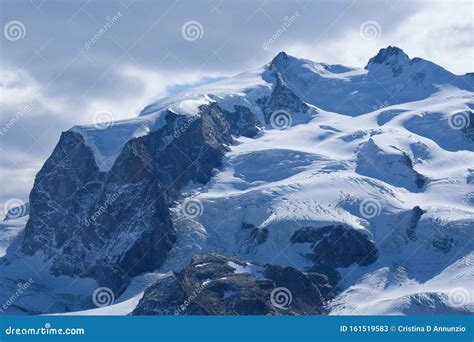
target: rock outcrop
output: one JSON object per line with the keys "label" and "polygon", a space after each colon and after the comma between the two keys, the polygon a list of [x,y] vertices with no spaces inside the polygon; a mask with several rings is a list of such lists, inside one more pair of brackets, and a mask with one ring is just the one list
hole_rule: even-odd
{"label": "rock outcrop", "polygon": [[333,290],[326,275],[312,272],[301,272],[291,267],[284,267],[273,265],[260,265],[216,254],[198,254],[193,257],[191,264],[179,273],[170,273],[148,288],[134,311],[132,315],[282,315],[323,314],[327,312],[325,305]]}

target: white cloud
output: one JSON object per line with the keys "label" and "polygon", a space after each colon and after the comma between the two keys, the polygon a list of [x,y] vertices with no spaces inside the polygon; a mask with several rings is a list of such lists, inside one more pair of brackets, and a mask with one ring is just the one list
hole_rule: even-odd
{"label": "white cloud", "polygon": [[81,112],[81,121],[71,122],[71,125],[80,124],[91,124],[95,114],[104,111],[111,113],[115,120],[119,120],[136,117],[145,106],[167,95],[169,88],[178,85],[183,85],[197,83],[204,77],[208,77],[210,74],[171,72],[149,69],[130,64],[117,68],[118,76],[123,80],[122,84],[132,83],[140,87],[141,91],[138,95],[129,96],[125,93],[117,93],[118,96],[98,98],[94,97],[83,101],[85,105]]}
{"label": "white cloud", "polygon": [[13,115],[24,110],[26,105],[32,108],[29,114],[33,116],[37,113],[44,111],[54,114],[59,114],[68,109],[67,102],[64,97],[56,96],[53,98],[44,94],[45,85],[40,84],[30,75],[25,71],[13,71],[16,69],[3,66],[0,70],[0,103],[2,119],[4,120]]}
{"label": "white cloud", "polygon": [[401,18],[399,23],[395,28],[387,29],[380,21],[381,33],[379,38],[372,40],[366,40],[359,33],[360,26],[356,25],[347,29],[338,36],[329,41],[311,44],[298,43],[290,46],[286,49],[288,53],[298,56],[333,64],[337,63],[346,65],[364,67],[368,59],[377,53],[378,49],[391,45],[399,46],[411,57],[420,57],[434,62],[457,74],[461,74],[474,71],[473,59],[474,53],[474,24],[472,17],[474,6],[472,2],[426,2],[417,12]]}
{"label": "white cloud", "polygon": [[40,168],[43,162],[42,160],[37,158],[35,159],[29,154],[17,149],[13,150],[11,148],[7,149],[2,148],[1,152],[2,156],[2,162],[0,166],[0,177],[1,181],[0,185],[1,189],[0,197],[0,201],[4,201],[10,198],[19,197],[27,203],[29,192],[32,187],[35,175]]}
{"label": "white cloud", "polygon": [[428,3],[425,9],[412,15],[402,22],[394,33],[392,40],[398,44],[403,46],[409,54],[415,55],[432,61],[443,66],[454,73],[463,74],[469,71],[474,71],[473,57],[474,55],[474,23],[473,19],[474,3],[470,2],[440,2]]}

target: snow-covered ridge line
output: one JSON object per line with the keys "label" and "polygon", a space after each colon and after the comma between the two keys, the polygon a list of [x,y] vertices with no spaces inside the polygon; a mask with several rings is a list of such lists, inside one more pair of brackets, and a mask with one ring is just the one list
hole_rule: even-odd
{"label": "snow-covered ridge line", "polygon": [[472,75],[457,76],[431,62],[418,58],[410,59],[401,49],[389,46],[370,59],[365,68],[352,68],[339,65],[331,65],[293,57],[281,52],[268,64],[256,70],[173,94],[145,107],[137,118],[113,122],[111,117],[103,124],[88,125],[75,127],[70,130],[80,133],[93,152],[100,170],[109,171],[126,142],[162,128],[165,123],[164,118],[166,111],[170,111],[178,115],[191,116],[199,115],[199,107],[214,102],[231,113],[236,105],[245,107],[255,114],[261,123],[265,124],[267,120],[263,117],[259,101],[269,96],[276,83],[276,77],[281,77],[286,86],[308,105],[347,115],[359,115],[379,108],[398,104],[391,92],[404,103],[425,98],[437,91],[441,85],[448,84],[461,89],[474,90],[474,79]]}

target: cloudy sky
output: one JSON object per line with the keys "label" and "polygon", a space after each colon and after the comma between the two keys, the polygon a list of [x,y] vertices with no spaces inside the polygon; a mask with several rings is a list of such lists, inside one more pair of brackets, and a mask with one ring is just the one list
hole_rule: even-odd
{"label": "cloudy sky", "polygon": [[0,23],[2,30],[0,40],[1,67],[0,74],[1,97],[0,102],[0,203],[14,197],[26,201],[36,173],[50,154],[61,133],[74,125],[91,123],[95,115],[103,111],[111,113],[115,119],[134,117],[149,102],[183,88],[245,71],[267,63],[281,50],[293,55],[328,63],[362,67],[379,49],[388,45],[400,46],[411,57],[418,56],[430,60],[458,74],[474,71],[474,1],[336,1],[296,0],[290,1],[202,0],[177,1],[125,0],[106,1],[74,0],[0,0]]}

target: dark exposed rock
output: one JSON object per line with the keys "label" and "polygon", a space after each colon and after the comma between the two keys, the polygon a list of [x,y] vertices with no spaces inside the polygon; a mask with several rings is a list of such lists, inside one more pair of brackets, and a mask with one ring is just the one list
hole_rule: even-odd
{"label": "dark exposed rock", "polygon": [[257,249],[257,246],[262,244],[267,241],[269,235],[269,231],[266,227],[260,228],[255,227],[255,225],[243,222],[241,227],[244,232],[244,241],[240,247],[239,251],[245,254],[251,253],[255,253]]}
{"label": "dark exposed rock", "polygon": [[255,244],[258,245],[263,243],[267,240],[269,233],[268,229],[266,228],[258,229],[260,228],[253,228],[247,240],[247,242],[250,242]]}
{"label": "dark exposed rock", "polygon": [[252,229],[256,228],[254,224],[250,224],[250,223],[243,222],[241,226],[242,228],[242,229],[246,230],[247,229]]}
{"label": "dark exposed rock", "polygon": [[240,136],[244,136],[250,138],[255,137],[258,133],[261,125],[258,121],[255,116],[247,107],[241,106],[234,106],[235,112],[222,111],[226,120],[229,124],[232,134]]}
{"label": "dark exposed rock", "polygon": [[368,239],[366,235],[350,227],[338,224],[316,228],[314,227],[306,227],[297,230],[289,240],[293,243],[311,243],[313,252],[309,257],[318,264],[327,265],[335,267],[347,267],[354,263],[364,266],[371,264],[377,259],[377,250],[374,243]]}
{"label": "dark exposed rock", "polygon": [[394,58],[408,58],[406,54],[403,51],[403,50],[395,46],[389,46],[386,48],[381,48],[378,53],[374,57],[370,58],[368,64],[374,63],[375,64],[382,64],[386,63],[389,64],[393,64]]}
{"label": "dark exposed rock", "polygon": [[398,77],[403,71],[403,63],[411,61],[404,51],[397,47],[387,46],[389,47],[380,49],[376,56],[369,59],[368,63],[365,68],[366,69],[370,70],[372,65],[376,64],[388,66],[392,68],[392,73],[393,77]]}
{"label": "dark exposed rock", "polygon": [[378,252],[373,241],[369,240],[365,234],[345,225],[339,224],[321,227],[305,227],[297,230],[289,240],[293,243],[310,243],[312,252],[304,256],[315,263],[311,270],[324,273],[328,276],[331,284],[335,285],[339,279],[339,275],[335,269],[341,267],[347,267],[355,263],[362,266],[366,266],[376,261],[378,257]]}
{"label": "dark exposed rock", "polygon": [[415,177],[414,182],[418,189],[422,189],[426,183],[427,182],[427,178],[421,174],[416,171],[413,166],[413,163],[409,156],[404,152],[401,158],[401,162],[406,165],[409,169],[411,169]]}
{"label": "dark exposed rock", "polygon": [[276,79],[271,95],[258,100],[257,103],[261,108],[265,118],[265,122],[269,125],[271,116],[274,113],[282,110],[290,115],[294,124],[299,123],[297,119],[299,115],[310,112],[309,107],[288,87],[279,71],[275,70],[274,75]]}
{"label": "dark exposed rock", "polygon": [[182,305],[184,309],[184,304],[187,300],[186,294],[180,285],[175,275],[171,273],[167,275],[148,288],[145,293],[144,296],[133,313],[136,315],[170,315],[174,314],[174,310],[178,310]]}
{"label": "dark exposed rock", "polygon": [[[330,283],[327,275],[314,272],[301,272],[291,267],[283,267],[276,265],[266,265],[264,272],[265,278],[271,279],[279,287],[281,286],[289,289],[293,293],[306,294],[306,297],[301,301],[300,306],[303,307],[309,304],[309,305],[317,308],[321,308],[325,305],[325,301],[329,299],[329,295],[333,292],[333,288]],[[300,298],[293,297],[296,303]],[[305,310],[312,310],[309,307]]]}
{"label": "dark exposed rock", "polygon": [[290,59],[290,58],[284,51],[280,51],[273,59],[270,63],[270,68],[273,70],[277,70],[282,71],[286,70],[287,64]]}
{"label": "dark exposed rock", "polygon": [[[290,267],[283,267],[272,265],[260,265],[242,261],[235,258],[214,254],[198,254],[193,257],[192,263],[181,272],[172,274],[158,281],[147,289],[143,297],[132,314],[137,315],[159,315],[163,314],[196,315],[238,315],[323,314],[327,312],[325,308],[327,296],[332,290],[325,275],[312,273],[304,273]],[[271,303],[272,292],[278,288],[284,288],[291,297],[286,297],[287,305],[283,308]]]}
{"label": "dark exposed rock", "polygon": [[415,206],[412,210],[411,216],[406,232],[407,235],[410,240],[415,241],[416,239],[416,228],[421,217],[426,211],[422,210],[419,206]]}
{"label": "dark exposed rock", "polygon": [[365,68],[370,71],[373,69],[372,65],[383,65],[391,68],[393,78],[395,78],[403,73],[403,64],[411,62],[410,58],[404,53],[404,51],[397,47],[387,46],[389,47],[380,49],[376,56],[372,57]]}

